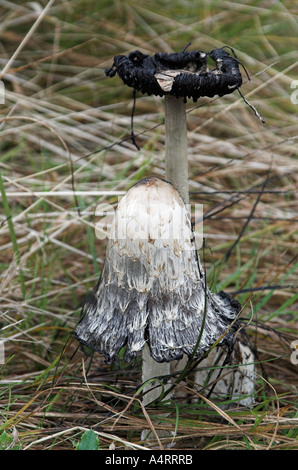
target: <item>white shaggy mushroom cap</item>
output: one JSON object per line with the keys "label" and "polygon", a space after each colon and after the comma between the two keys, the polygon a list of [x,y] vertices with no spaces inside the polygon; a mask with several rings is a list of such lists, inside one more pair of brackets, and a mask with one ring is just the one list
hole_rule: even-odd
{"label": "white shaggy mushroom cap", "polygon": [[238,303],[222,292],[217,295],[211,293],[205,283],[205,276],[196,250],[189,212],[178,192],[169,182],[156,177],[142,179],[132,187],[120,201],[111,228],[104,267],[96,288],[88,296],[83,307],[83,317],[73,334],[82,343],[104,354],[107,362],[113,362],[122,346],[126,346],[125,358],[128,362],[141,352],[147,341],[154,361],[161,362],[179,359],[185,354],[199,357],[206,351],[227,331],[224,341],[231,341],[233,337],[233,329],[228,329],[241,308]]}

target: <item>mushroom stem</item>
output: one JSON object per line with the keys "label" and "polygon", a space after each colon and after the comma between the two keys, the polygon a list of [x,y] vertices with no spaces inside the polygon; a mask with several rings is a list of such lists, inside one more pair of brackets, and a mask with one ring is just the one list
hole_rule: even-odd
{"label": "mushroom stem", "polygon": [[[171,372],[170,362],[159,363],[154,360],[151,355],[149,346],[146,344],[143,349],[142,354],[142,382],[145,383],[151,379],[155,377],[162,377],[170,374]],[[143,405],[146,406],[160,396],[162,392],[162,388],[158,381],[150,381],[144,388],[145,393],[143,399]],[[163,386],[166,391],[171,385],[170,383]]]}
{"label": "mushroom stem", "polygon": [[[187,140],[187,127],[185,103],[182,98],[177,98],[171,95],[165,95],[165,167],[166,179],[173,184],[186,204],[189,204],[189,186]],[[145,345],[142,355],[142,377],[143,383],[153,378],[158,376],[162,377],[170,374],[173,368],[169,363],[158,363],[151,357],[150,353],[149,346]],[[162,389],[156,382],[151,382],[143,388],[145,393],[143,401],[145,406],[160,396]],[[169,388],[171,384],[165,384],[165,390]]]}
{"label": "mushroom stem", "polygon": [[188,204],[189,200],[189,184],[188,167],[187,134],[187,128],[185,104],[182,98],[177,98],[167,94],[165,97],[165,159],[166,179],[171,182],[180,194],[185,203]]}

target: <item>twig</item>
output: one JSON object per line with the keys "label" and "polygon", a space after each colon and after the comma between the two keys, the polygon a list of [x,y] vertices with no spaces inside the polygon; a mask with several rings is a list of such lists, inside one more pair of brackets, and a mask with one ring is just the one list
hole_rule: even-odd
{"label": "twig", "polygon": [[267,174],[266,178],[263,183],[262,188],[258,195],[254,205],[249,215],[236,240],[225,255],[225,261],[229,261],[228,260],[232,252],[235,247],[239,242],[251,219],[253,216],[255,210],[261,198],[263,191],[269,180],[270,169]]}

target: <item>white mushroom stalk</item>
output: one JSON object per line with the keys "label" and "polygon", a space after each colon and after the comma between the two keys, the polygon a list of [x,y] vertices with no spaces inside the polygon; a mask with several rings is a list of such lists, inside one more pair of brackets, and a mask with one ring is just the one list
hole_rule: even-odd
{"label": "white mushroom stalk", "polygon": [[210,292],[205,283],[205,276],[197,254],[188,209],[178,192],[169,182],[156,177],[150,177],[142,180],[135,184],[120,201],[112,224],[103,271],[97,285],[87,298],[83,307],[84,316],[75,330],[75,337],[82,343],[103,354],[108,364],[116,359],[121,348],[125,347],[124,360],[130,361],[138,356],[147,343],[150,350],[150,354],[156,363],[168,362],[182,358],[184,354],[197,358],[210,349],[213,344],[222,337],[221,343],[230,343],[234,335],[232,324],[239,313],[240,307],[238,303],[222,292],[217,295]]}
{"label": "white mushroom stalk", "polygon": [[177,98],[167,94],[165,97],[165,167],[166,179],[171,182],[178,191],[186,204],[189,204],[189,185],[188,162],[187,126],[186,115],[186,106],[182,98]]}

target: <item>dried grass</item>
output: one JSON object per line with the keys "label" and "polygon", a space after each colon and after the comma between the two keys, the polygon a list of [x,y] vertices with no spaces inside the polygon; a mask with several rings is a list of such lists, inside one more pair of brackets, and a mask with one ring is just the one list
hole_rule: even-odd
{"label": "dried grass", "polygon": [[[0,167],[8,207],[0,212],[0,269],[1,337],[5,342],[5,361],[1,375],[1,428],[14,433],[23,449],[72,449],[84,431],[91,428],[98,434],[101,448],[134,449],[175,445],[175,449],[297,449],[297,366],[291,360],[291,341],[298,339],[296,253],[297,219],[297,105],[291,102],[291,85],[298,63],[295,6],[290,2],[265,8],[263,3],[205,2],[199,12],[175,2],[161,4],[152,0],[145,4],[138,2],[116,3],[94,2],[87,7],[78,2],[55,2],[48,11],[38,3],[22,5],[0,0],[2,76],[5,86],[5,104],[1,106],[0,129],[2,137]],[[130,138],[132,102],[131,92],[117,79],[107,79],[103,73],[115,55],[139,48],[146,52],[181,50],[189,40],[193,49],[209,50],[227,43],[234,48],[253,78],[242,86],[242,92],[266,119],[264,127],[237,94],[188,104],[189,150],[191,204],[204,203],[205,262],[210,283],[217,290],[224,288],[245,305],[243,320],[249,322],[248,332],[257,349],[257,402],[255,408],[232,407],[228,400],[224,411],[197,390],[189,376],[185,385],[176,385],[187,397],[143,409],[138,391],[141,384],[140,361],[130,365],[120,362],[111,368],[97,354],[87,359],[70,335],[78,319],[80,302],[97,280],[105,255],[106,242],[95,239],[95,209],[99,203],[107,202],[115,207],[119,195],[141,177],[150,174],[164,175],[164,132],[162,99],[142,96],[137,97],[134,130],[140,151],[136,150]],[[157,437],[149,443],[141,441],[141,429],[168,432],[168,437]],[[32,26],[43,19],[37,30]]]}

